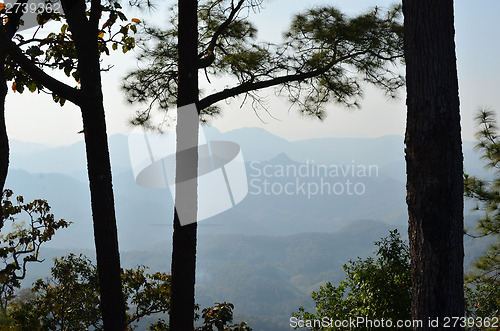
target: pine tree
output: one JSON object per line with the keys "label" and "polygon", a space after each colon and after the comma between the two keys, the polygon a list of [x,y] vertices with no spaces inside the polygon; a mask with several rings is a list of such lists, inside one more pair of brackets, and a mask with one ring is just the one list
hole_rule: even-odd
{"label": "pine tree", "polygon": [[[453,0],[436,1],[430,0],[403,0],[407,94],[407,126],[405,139],[406,147],[407,179],[407,200],[409,219],[409,233],[411,257],[412,295],[412,319],[425,321],[438,318],[441,328],[445,317],[464,316],[463,267],[463,171],[458,90],[454,35]],[[431,329],[425,322],[422,330]]]}
{"label": "pine tree", "polygon": [[479,219],[475,231],[470,236],[477,238],[489,237],[494,239],[485,253],[476,262],[472,271],[467,275],[466,279],[469,284],[475,287],[476,292],[480,292],[470,304],[474,305],[468,309],[473,310],[476,316],[488,317],[498,315],[500,308],[500,209],[500,138],[498,134],[498,128],[495,117],[495,112],[489,109],[483,108],[478,113],[475,120],[480,129],[476,134],[477,144],[475,148],[483,153],[481,158],[487,161],[486,167],[495,171],[493,180],[489,181],[472,176],[465,175],[464,184],[466,196],[477,201],[477,209],[484,211],[483,217]]}
{"label": "pine tree", "polygon": [[[202,121],[220,112],[216,103],[239,96],[250,100],[255,107],[265,106],[264,97],[259,94],[262,89],[274,87],[277,93],[286,95],[291,103],[297,105],[300,112],[321,119],[325,117],[325,105],[330,102],[336,102],[346,106],[357,106],[363,91],[360,82],[367,82],[379,87],[392,96],[405,81],[393,68],[402,60],[403,28],[400,22],[400,8],[396,7],[383,12],[377,8],[351,19],[334,7],[328,6],[312,9],[294,18],[282,44],[255,41],[256,29],[247,18],[249,12],[261,10],[263,0],[179,0],[178,5],[178,14],[171,19],[172,24],[165,29],[146,26],[139,58],[144,65],[138,70],[127,76],[123,86],[131,103],[141,102],[146,104],[145,110],[139,112],[133,123],[149,126],[155,126],[150,120],[152,111],[156,106],[166,111],[170,108],[196,103]],[[171,331],[183,331],[192,329],[195,279],[196,243],[196,223],[181,227],[175,211],[172,262],[172,288]],[[198,74],[203,74],[209,82],[214,79],[231,79],[237,81],[236,85],[205,96],[199,92]],[[197,125],[192,131],[191,141],[197,141]],[[186,203],[194,210],[197,203],[195,199]],[[180,203],[176,192],[176,207]],[[195,178],[197,167],[192,167]]]}

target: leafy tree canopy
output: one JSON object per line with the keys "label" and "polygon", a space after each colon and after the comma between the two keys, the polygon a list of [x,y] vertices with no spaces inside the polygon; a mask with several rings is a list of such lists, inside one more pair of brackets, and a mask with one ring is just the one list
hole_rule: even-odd
{"label": "leafy tree canopy", "polygon": [[[11,316],[19,327],[30,329],[71,330],[87,330],[90,326],[96,330],[102,330],[102,318],[100,310],[99,289],[99,284],[96,266],[87,257],[70,254],[64,257],[54,259],[54,265],[51,269],[51,276],[46,279],[40,279],[34,283],[32,290],[36,297],[28,301],[18,303],[10,307]],[[142,318],[157,313],[166,313],[170,306],[169,294],[170,288],[170,276],[159,272],[149,275],[143,265],[135,269],[127,269],[122,272],[122,280],[125,299],[129,306],[127,317],[130,328]]]}
{"label": "leafy tree canopy", "polygon": [[[347,321],[351,318],[364,317],[373,321],[390,320],[394,323],[398,321],[411,321],[410,303],[411,298],[410,259],[408,243],[401,240],[399,233],[395,230],[390,232],[389,236],[375,243],[378,248],[376,253],[377,258],[358,259],[345,265],[346,279],[337,286],[328,283],[312,294],[312,298],[315,302],[316,312],[311,313],[300,307],[298,312],[291,315],[298,321],[321,321],[323,317],[337,321]],[[493,330],[492,325],[496,322],[492,318],[499,316],[499,305],[500,290],[498,279],[485,277],[483,273],[479,279],[477,274],[472,273],[469,277],[469,282],[464,284],[466,311],[467,330]],[[324,328],[312,326],[308,330],[338,330],[335,328]],[[358,327],[353,330],[371,330],[371,327]]]}
{"label": "leafy tree canopy", "polygon": [[11,300],[15,290],[20,287],[20,280],[25,278],[27,270],[27,264],[31,262],[43,262],[39,258],[40,247],[46,242],[52,239],[57,229],[69,227],[70,222],[55,219],[46,200],[37,199],[25,204],[23,196],[18,196],[15,202],[10,201],[14,193],[10,190],[4,190],[1,205],[3,216],[3,220],[7,226],[12,230],[9,233],[0,235],[0,258],[3,264],[0,268],[0,302],[2,310],[5,310],[8,303]]}
{"label": "leafy tree canopy", "polygon": [[[301,320],[321,320],[324,316],[336,320],[349,320],[349,318],[365,317],[372,320],[411,320],[410,304],[411,300],[410,258],[408,245],[400,237],[399,231],[395,230],[390,232],[389,236],[374,244],[378,247],[376,259],[370,257],[364,260],[360,258],[345,265],[346,280],[342,281],[339,286],[334,286],[329,282],[318,291],[313,293],[312,297],[316,305],[316,313],[307,312],[302,306],[293,316]],[[334,330],[334,328],[314,328],[310,330]],[[359,328],[359,330],[370,330],[370,328]]]}
{"label": "leafy tree canopy", "polygon": [[[50,277],[37,280],[33,285],[32,289],[33,295],[26,300],[16,300],[8,307],[11,323],[22,329],[36,330],[40,329],[55,330],[103,330],[102,318],[100,310],[99,285],[96,266],[86,257],[81,255],[70,254],[61,258],[55,258]],[[127,321],[129,329],[134,329],[139,321],[147,316],[167,313],[170,308],[170,298],[171,276],[165,273],[158,272],[149,274],[146,267],[140,266],[135,269],[127,269],[122,271],[122,279],[124,294],[127,304]],[[232,324],[234,306],[230,303],[223,302],[202,310],[203,325],[195,329],[199,331],[252,331],[245,323]],[[168,330],[168,323],[160,319],[155,323],[149,326],[148,330]]]}
{"label": "leafy tree canopy", "polygon": [[[35,297],[24,302],[18,302],[9,307],[11,317],[19,327],[32,330],[42,329],[55,330],[86,330],[91,327],[97,330],[102,330],[102,318],[100,310],[99,289],[99,283],[96,266],[86,257],[69,254],[68,256],[54,259],[54,265],[51,269],[51,275],[46,279],[40,279],[35,282],[32,289]],[[128,312],[127,317],[130,328],[142,318],[157,313],[166,313],[170,307],[170,276],[159,272],[152,274],[146,273],[146,267],[140,266],[136,269],[127,269],[122,272],[122,279],[125,299],[128,304]]]}
{"label": "leafy tree canopy", "polygon": [[[31,92],[44,92],[52,94],[54,101],[63,105],[69,96],[74,102],[77,98],[72,98],[80,87],[80,73],[78,68],[77,53],[72,31],[63,13],[51,10],[51,6],[40,8],[37,20],[39,25],[31,37],[26,37],[22,34],[16,34],[11,41],[8,37],[9,20],[12,24],[13,14],[6,12],[6,7],[0,7],[0,40],[8,53],[5,65],[5,75],[8,81],[12,81],[11,89],[15,92],[23,93],[27,89]],[[130,22],[123,12],[119,1],[110,1],[100,7],[99,13],[101,22],[96,35],[99,53],[109,55],[111,50],[121,50],[124,54],[135,47],[135,40],[133,35],[137,30],[137,25],[141,21],[133,17]],[[60,70],[73,80],[75,88],[59,83],[55,90],[43,85],[41,81],[55,81],[50,77],[36,70],[34,66],[47,69]],[[59,31],[53,31],[45,33],[44,27],[48,21],[60,22]],[[29,74],[22,67],[21,62],[24,66],[28,65],[37,75]],[[86,13],[87,17],[91,16],[90,6]],[[22,20],[17,17],[18,23],[23,24]],[[110,66],[101,70],[107,71],[112,67]]]}
{"label": "leafy tree canopy", "polygon": [[[404,78],[398,74],[395,66],[402,61],[403,33],[400,7],[395,7],[386,11],[376,8],[364,14],[350,18],[334,7],[328,6],[311,9],[294,17],[282,43],[278,44],[256,40],[257,30],[249,19],[252,12],[261,10],[263,0],[209,0],[199,2],[198,21],[199,38],[198,42],[199,56],[198,68],[203,70],[208,81],[218,77],[237,82],[234,87],[228,87],[211,95],[203,94],[197,108],[205,115],[202,120],[219,112],[215,104],[220,101],[240,95],[251,101],[254,108],[265,107],[265,98],[257,91],[267,87],[276,87],[275,93],[286,95],[292,104],[297,104],[302,113],[321,118],[325,116],[324,105],[332,101],[348,106],[358,106],[358,99],[363,95],[362,82],[368,82],[382,88],[392,96],[404,83]],[[138,102],[146,104],[145,110],[138,112],[134,124],[147,124],[152,109],[156,107],[165,110],[175,106],[177,99],[177,19],[175,5],[169,27],[161,28],[142,23],[138,43],[140,68],[126,76],[123,87],[131,103]]]}

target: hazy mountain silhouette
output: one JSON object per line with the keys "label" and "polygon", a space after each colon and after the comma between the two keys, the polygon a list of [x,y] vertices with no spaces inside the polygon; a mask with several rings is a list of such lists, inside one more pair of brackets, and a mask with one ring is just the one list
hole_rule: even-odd
{"label": "hazy mountain silhouette", "polygon": [[[291,142],[258,128],[246,128],[223,133],[214,128],[206,128],[205,133],[210,140],[227,140],[237,142],[241,147],[246,164],[249,194],[243,201],[230,210],[199,223],[199,236],[197,276],[197,302],[204,306],[223,301],[235,303],[235,321],[246,320],[254,330],[289,330],[288,317],[301,306],[311,307],[310,293],[328,280],[337,284],[344,276],[341,266],[350,259],[367,256],[373,252],[375,241],[387,235],[390,229],[399,228],[402,234],[406,234],[405,169],[403,137],[387,136],[376,138],[324,138]],[[6,186],[29,200],[36,198],[48,199],[56,218],[64,218],[73,222],[69,228],[60,231],[41,253],[48,261],[30,267],[26,284],[46,275],[51,265],[51,258],[73,252],[82,252],[94,259],[89,189],[86,172],[85,150],[83,142],[63,147],[52,147],[12,140],[11,145],[11,166]],[[170,265],[173,204],[169,190],[143,188],[136,185],[131,169],[126,135],[115,135],[109,138],[116,208],[123,267],[148,265],[152,271],[169,271]],[[486,175],[471,142],[463,142],[465,170],[473,174]],[[466,260],[468,264],[484,247],[484,243],[466,239]],[[361,195],[353,191],[356,184],[364,190]],[[467,215],[466,222],[471,223],[475,216]],[[316,188],[324,190],[313,194]]]}
{"label": "hazy mountain silhouette", "polygon": [[[258,128],[244,128],[222,134],[212,126],[204,130],[209,140],[227,140],[237,142],[241,147],[246,163],[249,191],[248,196],[234,208],[200,223],[200,234],[230,234],[241,233],[250,234],[285,235],[306,232],[336,231],[351,222],[362,219],[377,220],[396,225],[406,224],[405,177],[403,138],[398,136],[386,136],[378,138],[325,138],[291,142]],[[68,234],[55,239],[51,245],[91,248],[93,244],[84,144],[80,142],[65,147],[51,147],[14,140],[11,144],[11,166],[6,186],[27,198],[43,198],[49,201],[57,217],[73,220],[74,224],[66,230]],[[121,248],[128,250],[139,248],[149,243],[167,238],[171,235],[172,199],[168,190],[146,189],[135,184],[131,169],[126,135],[115,135],[110,138],[110,149],[113,171],[116,207]],[[464,142],[466,169],[482,172],[476,153],[472,151],[472,143]],[[371,166],[375,167],[372,173],[363,175],[356,171]],[[353,189],[357,182],[363,194],[349,194],[348,189]],[[322,166],[324,171],[320,176],[312,172]],[[309,171],[303,175],[292,172],[300,169]],[[286,184],[292,194],[286,194],[283,188]]]}

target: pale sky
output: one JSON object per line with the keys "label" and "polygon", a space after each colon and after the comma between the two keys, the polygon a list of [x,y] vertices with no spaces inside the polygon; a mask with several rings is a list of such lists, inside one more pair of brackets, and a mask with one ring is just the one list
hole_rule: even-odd
{"label": "pale sky", "polygon": [[[272,91],[266,92],[269,97],[269,108],[274,118],[262,113],[263,124],[248,106],[241,108],[237,99],[224,108],[224,116],[213,121],[212,125],[224,132],[243,127],[260,127],[289,140],[296,140],[320,137],[379,137],[385,135],[405,135],[405,90],[400,91],[398,100],[388,100],[379,89],[367,88],[360,110],[348,110],[336,104],[329,105],[326,120],[320,121],[299,116],[293,108],[289,111],[286,100],[274,97]],[[480,106],[487,106],[500,112],[500,67],[497,62],[500,57],[500,48],[497,37],[500,30],[500,0],[456,0],[455,4],[456,38],[461,106],[463,139],[472,140],[475,129],[472,120],[475,110]],[[7,101],[7,127],[10,138],[53,145],[68,145],[84,138],[76,133],[82,129],[80,110],[69,103],[62,108],[53,103],[50,96],[25,92],[22,96],[10,91]],[[254,16],[262,39],[277,41],[295,13],[321,3],[329,3],[350,14],[360,13],[373,6],[386,7],[394,1],[378,0],[344,0],[328,1],[272,0],[267,2],[266,8]],[[105,62],[115,64],[111,72],[103,73],[103,84],[108,131],[108,135],[119,133],[127,134],[131,129],[127,120],[140,105],[128,105],[119,87],[121,78],[136,66],[135,55],[118,52]],[[214,82],[209,88],[223,86],[226,82]],[[134,13],[128,16],[142,18],[142,14]]]}

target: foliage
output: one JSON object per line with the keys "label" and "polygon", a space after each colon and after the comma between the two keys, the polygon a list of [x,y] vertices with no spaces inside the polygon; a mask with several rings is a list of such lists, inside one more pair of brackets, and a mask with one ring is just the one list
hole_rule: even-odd
{"label": "foliage", "polygon": [[[63,71],[67,77],[71,77],[76,83],[77,90],[80,84],[80,75],[78,67],[77,52],[71,29],[66,21],[65,14],[50,10],[50,6],[40,9],[37,18],[39,26],[33,35],[27,39],[21,34],[17,34],[13,39],[19,47],[23,49],[25,55],[37,66]],[[107,4],[101,6],[102,17],[103,22],[97,32],[98,48],[99,54],[110,55],[110,50],[120,49],[124,54],[135,47],[135,40],[132,35],[137,31],[137,25],[141,21],[134,18],[129,21],[123,12],[120,4],[116,1],[112,1]],[[15,92],[23,93],[27,89],[31,92],[48,92],[43,84],[32,77],[15,61],[8,54],[5,69],[6,79],[12,82],[11,88]],[[60,30],[43,35],[43,28],[48,21],[56,21],[61,23]],[[63,97],[52,91],[53,100],[62,106],[66,101]],[[6,21],[7,14],[4,7],[0,12],[0,30]],[[87,16],[90,16],[90,11],[86,11]],[[102,70],[110,70],[109,67]]]}
{"label": "foliage", "polygon": [[[215,306],[209,307],[202,310],[203,325],[199,327],[195,327],[195,331],[251,331],[252,329],[244,322],[237,324],[230,324],[233,320],[233,313],[234,305],[230,303],[225,302],[221,303],[215,303]],[[160,319],[159,321],[149,326],[147,330],[154,331],[168,331],[169,329],[168,323]],[[195,320],[199,318],[199,314],[195,314]],[[196,309],[198,309],[197,305]]]}
{"label": "foliage", "polygon": [[482,108],[476,116],[475,120],[480,129],[476,134],[477,144],[475,148],[483,153],[481,158],[487,161],[486,167],[496,170],[492,181],[485,180],[472,176],[464,175],[465,195],[477,201],[476,209],[484,210],[484,215],[478,222],[473,237],[491,237],[496,238],[495,242],[489,246],[485,254],[476,261],[474,268],[466,277],[467,282],[474,288],[476,293],[469,289],[471,299],[467,307],[470,314],[481,317],[499,316],[500,312],[500,211],[499,207],[500,201],[500,139],[494,111]]}
{"label": "foliage", "polygon": [[[37,280],[32,287],[33,296],[25,300],[16,301],[8,307],[11,319],[19,328],[33,330],[38,329],[61,330],[86,330],[90,328],[97,330],[103,330],[102,317],[100,311],[99,284],[96,267],[89,259],[81,255],[70,254],[64,257],[55,259],[50,278]],[[129,328],[133,329],[143,317],[159,313],[167,313],[170,308],[170,296],[171,276],[164,273],[158,272],[151,274],[146,273],[147,267],[140,266],[135,269],[127,269],[122,271],[122,279],[125,299],[128,305],[127,319]],[[233,317],[232,310],[234,306],[229,303],[216,303],[216,306],[204,309],[202,314],[204,325],[196,330],[201,331],[222,330],[229,331],[241,331],[252,330],[244,323],[230,325]],[[149,326],[149,330],[168,330],[168,323],[161,320]]]}
{"label": "foliage", "polygon": [[[7,54],[5,70],[5,76],[13,81],[12,90],[22,92],[26,86],[32,91],[41,91],[51,93],[54,100],[62,105],[68,100],[81,108],[84,129],[91,194],[91,204],[93,217],[96,251],[98,258],[99,279],[101,294],[101,307],[104,326],[108,329],[122,329],[126,323],[125,305],[121,285],[120,265],[111,173],[107,143],[102,92],[101,65],[102,53],[109,54],[110,49],[118,49],[119,45],[124,53],[135,46],[135,41],[131,36],[139,20],[133,18],[132,23],[121,25],[116,22],[127,20],[120,9],[119,1],[82,1],[60,0],[65,15],[60,15],[54,12],[42,11],[38,16],[39,26],[33,37],[26,41],[22,36],[12,38],[13,24],[12,15],[8,14],[5,21],[5,11],[1,12],[0,41],[3,53]],[[43,26],[48,18],[63,23],[59,31],[40,37]],[[50,69],[62,70],[71,81],[76,81],[75,88],[49,75]],[[16,16],[20,16],[22,10],[17,10]]]}
{"label": "foliage", "polygon": [[54,260],[54,265],[51,269],[51,277],[45,280],[40,279],[35,282],[32,289],[36,296],[32,299],[25,302],[20,302],[17,306],[11,307],[11,316],[18,326],[24,329],[73,330],[85,330],[92,326],[99,330],[101,326],[99,307],[98,281],[96,269],[87,258],[71,254],[66,257]]}
{"label": "foliage", "polygon": [[[52,238],[56,230],[68,227],[70,223],[63,220],[56,221],[54,215],[50,213],[50,207],[46,200],[37,199],[25,204],[23,196],[17,196],[15,204],[11,200],[13,193],[11,190],[4,190],[2,197],[2,210],[4,222],[8,224],[12,230],[7,234],[0,234],[0,257],[3,263],[2,269],[0,271],[0,301],[3,311],[12,297],[15,289],[20,287],[20,280],[25,278],[28,263],[33,262],[42,262],[39,258],[39,254],[41,246]],[[27,217],[27,221],[19,219],[24,213]]]}
{"label": "foliage", "polygon": [[[375,243],[378,248],[376,253],[377,259],[370,257],[364,260],[359,258],[343,266],[346,273],[346,280],[342,281],[339,286],[334,286],[329,282],[317,292],[313,292],[312,297],[316,305],[316,313],[306,312],[303,307],[299,307],[299,312],[291,315],[301,320],[313,320],[327,317],[336,320],[349,320],[349,318],[365,317],[372,320],[411,320],[410,308],[411,298],[410,265],[409,249],[407,245],[400,237],[399,232],[395,230],[390,232],[389,236]],[[370,328],[359,327],[359,330],[369,330]],[[322,330],[334,330],[334,328],[322,328]],[[312,326],[311,330],[320,330]]]}
{"label": "foliage", "polygon": [[[54,265],[51,270],[51,276],[45,280],[39,279],[34,285],[32,290],[37,296],[33,299],[18,303],[11,307],[11,316],[20,327],[30,329],[71,330],[87,330],[90,326],[96,330],[102,330],[102,317],[100,311],[99,284],[96,268],[89,259],[81,255],[68,254],[70,255],[54,260]],[[147,275],[145,266],[140,266],[136,269],[123,270],[122,276],[124,295],[129,305],[128,320],[129,328],[143,317],[156,313],[164,313],[168,311],[170,306],[169,294],[170,290],[170,276],[159,272]]]}
{"label": "foliage", "polygon": [[227,325],[232,322],[233,318],[233,312],[234,306],[233,304],[224,302],[225,303],[215,303],[215,306],[203,309],[202,314],[203,322],[203,326],[196,328],[196,331],[251,331],[252,329],[248,327],[245,321],[239,324]]}
{"label": "foliage", "polygon": [[[403,33],[400,7],[391,8],[385,12],[377,8],[351,19],[335,8],[329,6],[312,9],[295,16],[281,44],[257,41],[257,29],[248,19],[251,14],[261,9],[263,0],[210,0],[199,2],[198,12],[199,48],[199,69],[203,69],[209,82],[214,78],[236,81],[237,85],[203,97],[198,104],[198,109],[203,111],[204,119],[219,112],[215,105],[217,102],[241,95],[250,100],[254,109],[262,108],[266,109],[265,100],[257,91],[267,87],[275,87],[275,93],[287,95],[290,102],[299,106],[302,113],[321,118],[325,116],[324,105],[331,101],[350,106],[358,106],[357,99],[363,95],[362,81],[374,84],[393,96],[396,90],[404,84],[404,79],[393,68],[402,59]],[[139,112],[134,124],[147,124],[154,105],[164,110],[175,106],[177,91],[177,17],[174,5],[170,26],[164,29],[143,24],[138,43],[141,52],[139,56],[140,68],[127,76],[123,86],[131,103],[139,102],[147,104],[146,110]]]}
{"label": "foliage", "polygon": [[169,311],[170,307],[170,298],[171,276],[165,273],[157,272],[153,274],[146,273],[147,267],[140,266],[135,269],[127,269],[122,272],[122,278],[124,295],[126,302],[130,305],[127,317],[129,324],[139,321],[142,317],[151,315],[157,313],[165,313]]}
{"label": "foliage", "polygon": [[[500,287],[496,284],[492,283],[488,284],[486,283],[476,283],[474,284],[468,284],[464,287],[466,307],[465,306],[466,316],[471,317],[477,320],[484,320],[488,318],[496,317],[500,318]],[[486,327],[482,328],[478,326],[471,330],[494,330]]]}

